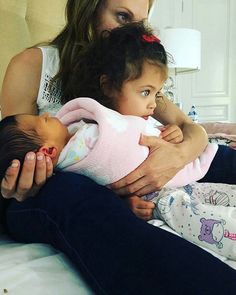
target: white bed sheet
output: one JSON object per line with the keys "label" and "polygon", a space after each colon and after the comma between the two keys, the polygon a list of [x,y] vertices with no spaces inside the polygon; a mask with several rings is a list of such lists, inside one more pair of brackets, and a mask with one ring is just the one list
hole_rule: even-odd
{"label": "white bed sheet", "polygon": [[93,295],[93,293],[80,277],[80,276],[68,259],[62,253],[58,252],[48,245],[40,244],[22,244],[13,242],[6,236],[0,236],[0,295],[4,294],[19,295],[69,295]]}
{"label": "white bed sheet", "polygon": [[[45,295],[69,295],[95,295],[84,282],[74,267],[66,257],[62,253],[58,252],[48,245],[40,244],[25,244],[15,243],[6,236],[0,236],[0,294],[27,295],[31,294],[38,295],[44,294]],[[177,234],[161,221],[157,220],[152,220],[148,222],[155,226],[157,226],[174,234]],[[236,262],[220,256],[209,250],[205,249],[206,250],[236,270]]]}

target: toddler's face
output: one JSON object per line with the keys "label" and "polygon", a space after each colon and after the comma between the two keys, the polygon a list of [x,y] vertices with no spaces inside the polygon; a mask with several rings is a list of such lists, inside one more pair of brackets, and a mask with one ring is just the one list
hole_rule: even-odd
{"label": "toddler's face", "polygon": [[49,116],[47,112],[39,116],[35,115],[26,115],[28,114],[17,115],[16,119],[21,129],[22,130],[26,132],[29,131],[35,131],[39,136],[45,144],[50,144],[59,148],[63,148],[68,141],[68,140],[70,136],[68,130],[57,118]]}
{"label": "toddler's face", "polygon": [[159,95],[164,83],[162,70],[155,65],[145,62],[143,68],[142,75],[137,79],[125,82],[124,83],[120,92],[114,96],[115,104],[116,104],[115,109],[119,112],[124,115],[133,115],[137,116],[142,117],[146,119],[153,114],[156,107],[156,99]]}

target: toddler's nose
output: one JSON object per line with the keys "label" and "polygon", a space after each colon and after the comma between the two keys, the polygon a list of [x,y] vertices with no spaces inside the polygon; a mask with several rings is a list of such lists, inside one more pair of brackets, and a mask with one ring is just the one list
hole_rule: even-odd
{"label": "toddler's nose", "polygon": [[43,118],[48,118],[50,116],[48,112],[46,112],[41,115]]}
{"label": "toddler's nose", "polygon": [[156,107],[156,100],[152,102],[149,106],[149,108],[154,110]]}

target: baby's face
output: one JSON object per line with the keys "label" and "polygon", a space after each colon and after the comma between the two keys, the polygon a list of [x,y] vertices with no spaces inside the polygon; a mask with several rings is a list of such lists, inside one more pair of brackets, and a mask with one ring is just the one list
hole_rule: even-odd
{"label": "baby's face", "polygon": [[26,115],[28,114],[17,115],[16,119],[20,127],[20,129],[26,132],[28,131],[32,131],[36,132],[43,142],[45,144],[46,144],[57,147],[60,151],[63,148],[68,141],[70,137],[68,130],[57,118],[49,116],[47,112],[39,116],[35,115]]}

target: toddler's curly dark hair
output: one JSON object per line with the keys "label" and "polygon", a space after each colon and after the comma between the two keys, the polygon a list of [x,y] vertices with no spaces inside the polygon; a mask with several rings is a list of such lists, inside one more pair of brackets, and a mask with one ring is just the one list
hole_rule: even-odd
{"label": "toddler's curly dark hair", "polygon": [[167,54],[163,46],[160,42],[152,42],[147,40],[153,40],[153,31],[142,22],[136,22],[119,27],[109,31],[105,31],[92,43],[86,46],[78,56],[76,64],[69,77],[69,81],[63,93],[63,103],[77,97],[91,97],[107,107],[113,108],[114,103],[109,95],[105,94],[101,85],[101,77],[105,76],[110,90],[120,91],[122,86],[125,81],[134,80],[141,76],[144,62],[147,62],[157,66],[163,74],[163,80],[167,79]]}

